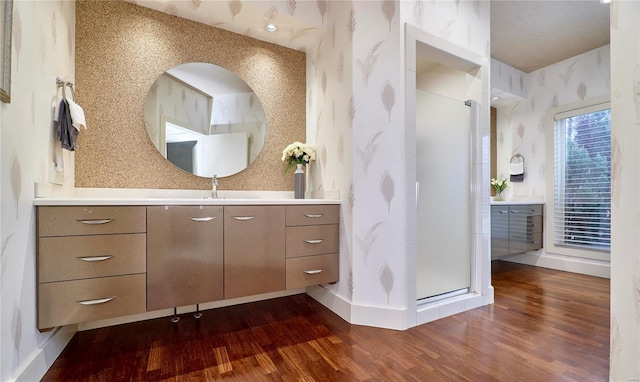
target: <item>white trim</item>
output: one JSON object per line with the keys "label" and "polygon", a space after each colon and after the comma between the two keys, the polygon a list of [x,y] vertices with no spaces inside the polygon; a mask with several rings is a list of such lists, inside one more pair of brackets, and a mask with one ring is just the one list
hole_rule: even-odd
{"label": "white trim", "polygon": [[482,295],[474,293],[469,293],[463,295],[450,298],[421,306],[419,306],[417,310],[416,325],[420,325],[469,310],[494,302],[492,298],[489,303]]}
{"label": "white trim", "polygon": [[346,321],[351,323],[351,303],[342,297],[335,294],[321,286],[313,286],[311,287],[307,287],[306,292],[307,294],[336,314]]}
{"label": "white trim", "polygon": [[43,347],[33,354],[27,362],[23,362],[22,367],[16,371],[17,377],[11,380],[19,382],[23,381],[27,382],[40,380],[56,360],[75,334],[77,330],[76,325],[69,325],[67,326],[59,327],[45,343]]}
{"label": "white trim", "polygon": [[[546,123],[545,130],[546,139],[545,143],[546,147],[546,163],[548,164],[546,174],[546,187],[545,191],[546,195],[551,196],[549,201],[546,205],[544,228],[545,257],[549,259],[553,258],[555,260],[548,262],[543,260],[543,263],[555,264],[547,268],[566,270],[563,268],[555,268],[556,266],[563,267],[567,266],[571,269],[577,268],[569,265],[564,260],[560,261],[558,259],[582,258],[609,263],[610,257],[610,252],[594,251],[570,247],[556,246],[554,243],[554,219],[555,209],[554,190],[555,182],[554,159],[555,135],[555,118],[557,114],[566,115],[574,115],[575,110],[595,107],[599,109],[610,108],[610,95],[604,95],[585,100],[571,103],[548,109],[546,113]],[[605,270],[598,267],[596,273],[601,274]]]}
{"label": "white trim", "polygon": [[307,294],[335,313],[343,319],[351,324],[398,330],[405,330],[409,327],[408,322],[408,310],[405,308],[399,308],[379,306],[356,305],[351,303],[340,296],[334,294],[322,286],[316,286],[307,288]]}
{"label": "white trim", "polygon": [[352,305],[352,324],[359,325],[398,330],[406,330],[408,327],[408,308],[398,308],[378,306]]}
{"label": "white trim", "polygon": [[528,253],[506,256],[498,259],[517,263],[542,267],[552,269],[598,277],[607,278],[611,278],[611,269],[610,262],[606,261],[601,261],[557,254],[542,252],[540,253]]}
{"label": "white trim", "polygon": [[[405,169],[415,167],[416,154],[415,141],[416,117],[416,96],[415,92],[416,60],[418,54],[427,55],[433,60],[448,66],[468,73],[481,81],[478,89],[473,83],[478,81],[471,81],[467,87],[468,98],[478,103],[478,126],[474,128],[471,171],[473,192],[472,196],[472,238],[473,248],[471,252],[472,259],[471,272],[471,295],[477,295],[478,299],[472,298],[473,303],[462,304],[454,297],[450,300],[444,300],[435,305],[418,308],[415,290],[417,283],[415,265],[417,234],[415,229],[407,229],[406,243],[407,271],[407,315],[405,324],[411,326],[430,321],[423,317],[425,311],[437,311],[438,318],[457,310],[456,306],[467,310],[493,302],[493,289],[491,285],[490,260],[490,244],[489,169],[488,154],[483,152],[482,141],[488,139],[489,131],[489,91],[490,63],[488,58],[417,28],[409,24],[405,24],[404,52],[405,98]],[[415,188],[416,174],[405,172],[406,191],[406,215],[405,226],[411,227],[416,225],[416,214],[408,211],[415,208],[417,197]]]}

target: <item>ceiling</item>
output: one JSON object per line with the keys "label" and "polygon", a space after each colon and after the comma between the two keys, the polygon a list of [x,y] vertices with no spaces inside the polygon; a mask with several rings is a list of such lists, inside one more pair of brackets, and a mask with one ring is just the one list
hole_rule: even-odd
{"label": "ceiling", "polygon": [[[527,73],[591,50],[609,44],[609,4],[601,4],[599,0],[491,0],[491,57]],[[190,19],[294,49],[305,51],[307,46],[314,46],[322,32],[322,19],[301,19],[294,17],[290,5],[299,8],[296,14],[311,15],[310,8],[316,8],[316,2],[276,0],[267,1],[245,0],[240,8],[232,9],[233,1],[169,0],[126,0],[142,6]],[[263,26],[276,18],[281,30],[273,35],[265,32]]]}
{"label": "ceiling", "polygon": [[524,1],[491,0],[491,57],[497,60],[522,71],[528,73],[602,46],[609,44],[609,4],[601,4],[599,0],[541,1],[534,0]]}

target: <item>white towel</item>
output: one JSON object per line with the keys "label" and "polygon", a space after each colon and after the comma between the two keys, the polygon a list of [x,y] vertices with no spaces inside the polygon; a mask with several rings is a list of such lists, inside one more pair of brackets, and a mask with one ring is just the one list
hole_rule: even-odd
{"label": "white towel", "polygon": [[520,175],[524,174],[524,161],[520,161],[522,162],[514,163],[510,163],[510,175]]}
{"label": "white towel", "polygon": [[76,128],[79,132],[81,128],[87,129],[85,117],[83,109],[71,99],[67,99],[70,111],[72,121],[72,125]]}

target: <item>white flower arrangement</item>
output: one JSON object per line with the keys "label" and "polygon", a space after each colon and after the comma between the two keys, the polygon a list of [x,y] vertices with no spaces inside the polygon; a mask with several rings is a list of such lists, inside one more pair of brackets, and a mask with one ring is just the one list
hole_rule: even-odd
{"label": "white flower arrangement", "polygon": [[505,178],[498,180],[496,178],[492,178],[490,182],[490,183],[494,188],[496,192],[496,194],[500,195],[506,188],[508,184]]}
{"label": "white flower arrangement", "polygon": [[298,164],[308,164],[312,161],[316,159],[316,151],[314,146],[306,143],[294,142],[286,147],[283,151],[282,156],[282,161],[287,163],[285,170],[285,172],[291,168]]}

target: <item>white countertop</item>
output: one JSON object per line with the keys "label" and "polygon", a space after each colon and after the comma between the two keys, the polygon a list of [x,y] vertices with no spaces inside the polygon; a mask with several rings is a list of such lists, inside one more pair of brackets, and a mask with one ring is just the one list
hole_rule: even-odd
{"label": "white countertop", "polygon": [[340,200],[336,199],[292,199],[286,198],[270,199],[266,198],[236,199],[179,198],[91,198],[84,197],[80,198],[40,198],[34,199],[34,205],[39,206],[70,206],[131,205],[232,205],[303,205],[326,204],[340,204]]}
{"label": "white countertop", "polygon": [[491,200],[490,203],[492,205],[516,205],[537,204],[544,204],[544,201],[538,200],[507,200],[497,201]]}
{"label": "white countertop", "polygon": [[36,197],[33,204],[37,206],[76,206],[89,205],[93,206],[106,205],[286,205],[341,204],[337,192],[326,192],[322,194],[314,193],[309,194],[313,198],[301,199],[294,199],[294,191],[256,191],[218,190],[219,199],[211,199],[211,190],[140,189],[86,188],[75,188],[55,190],[46,185],[36,184]]}

